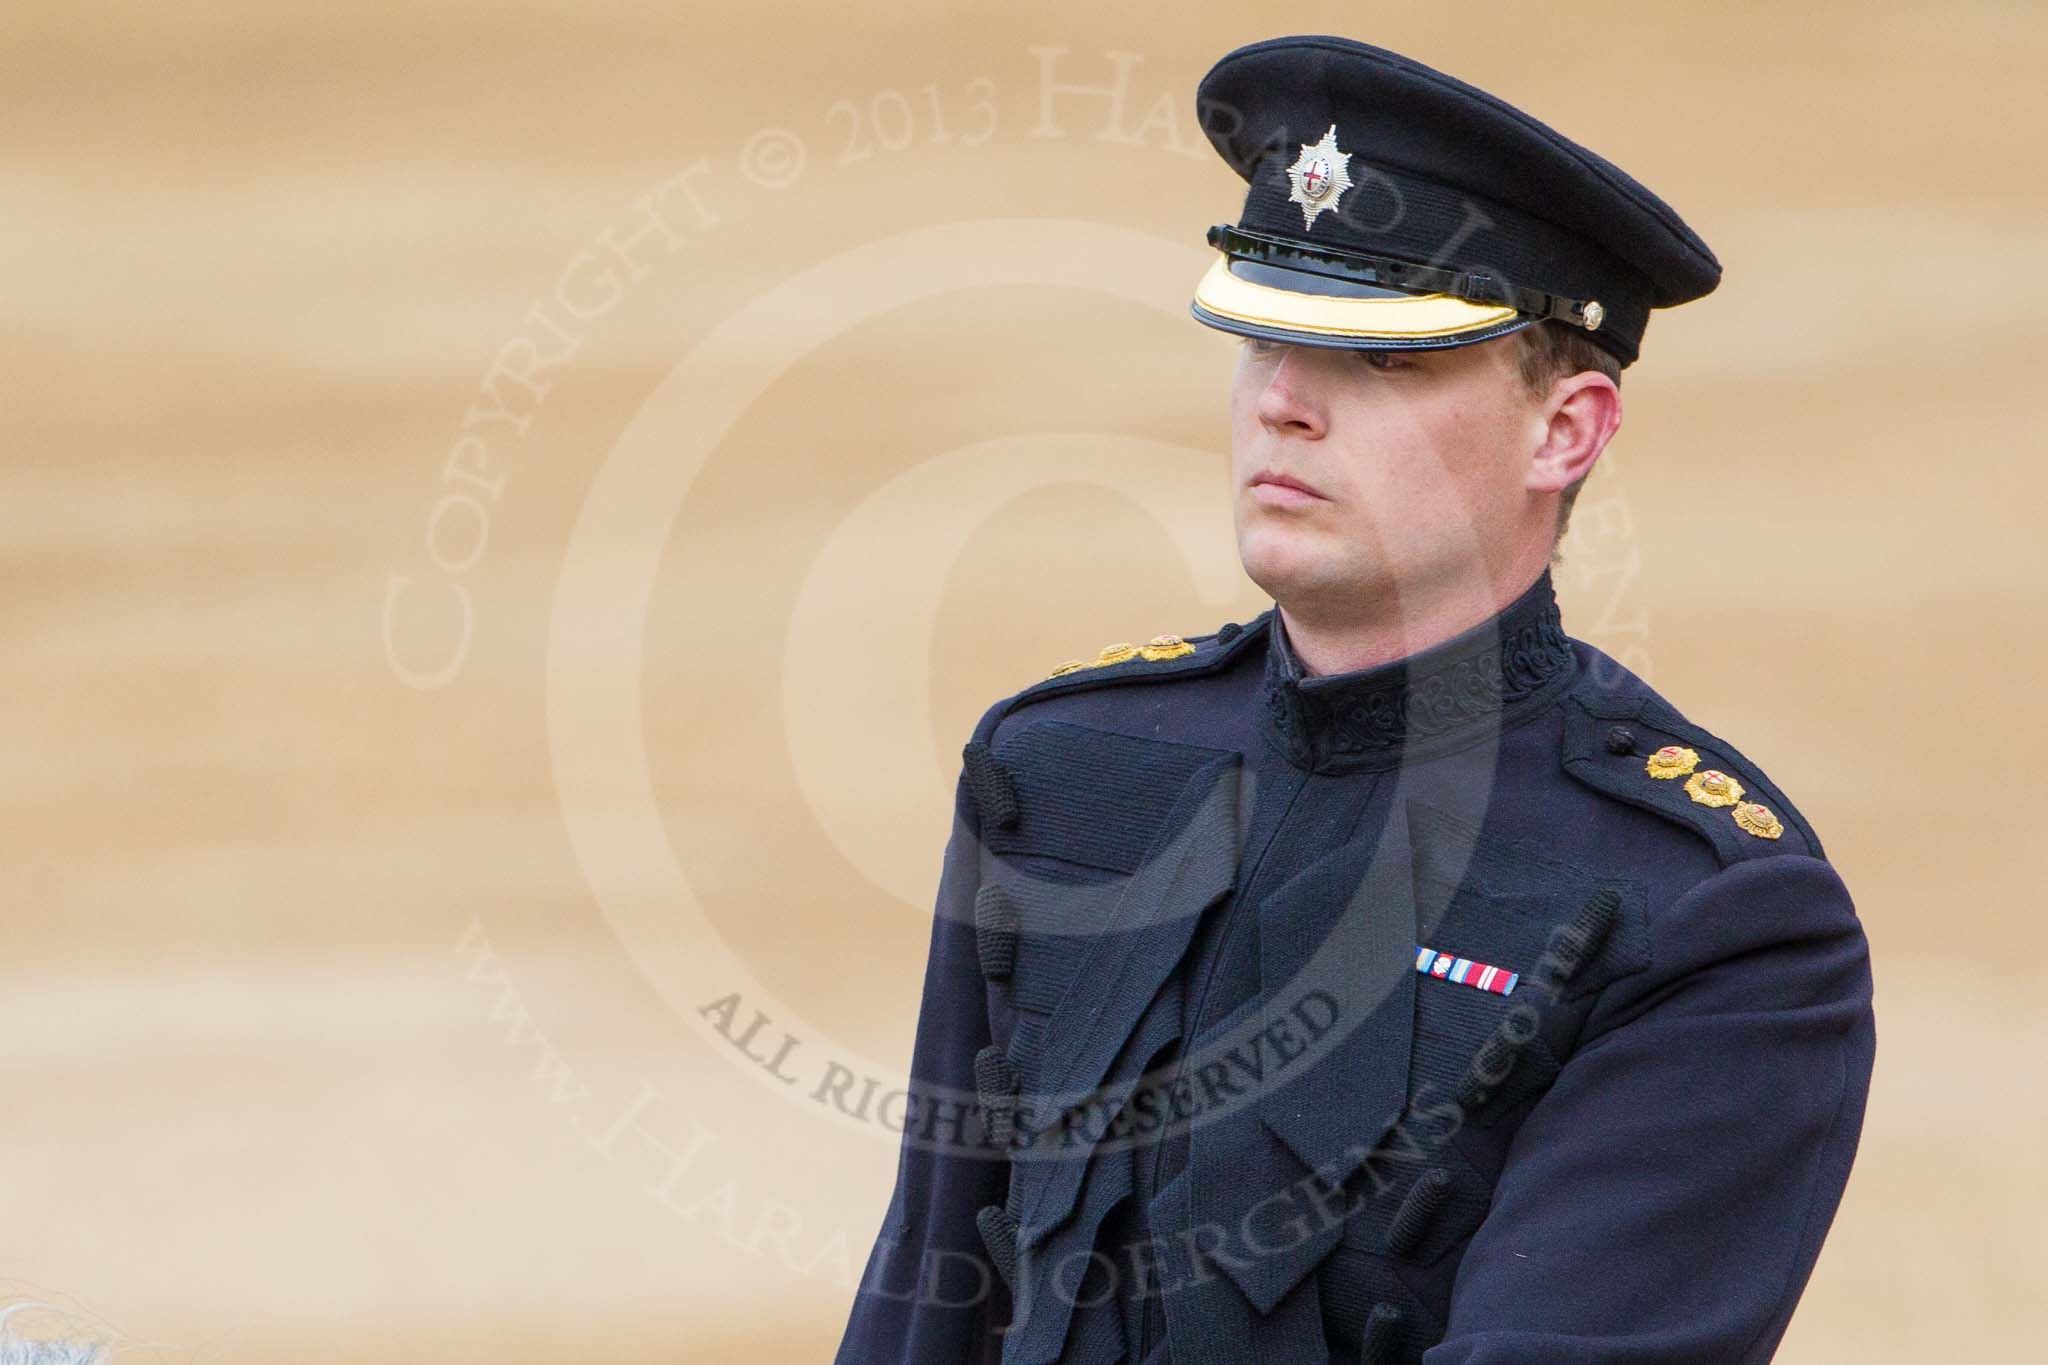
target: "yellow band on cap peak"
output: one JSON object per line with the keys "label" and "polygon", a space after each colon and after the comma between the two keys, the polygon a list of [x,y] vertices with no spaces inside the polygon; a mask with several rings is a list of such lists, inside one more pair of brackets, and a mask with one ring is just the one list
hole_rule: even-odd
{"label": "yellow band on cap peak", "polygon": [[1195,288],[1195,303],[1220,317],[1249,324],[1321,335],[1393,340],[1444,337],[1498,325],[1519,316],[1512,307],[1476,303],[1447,294],[1406,295],[1372,298],[1304,294],[1249,282],[1230,272],[1228,258],[1217,259]]}

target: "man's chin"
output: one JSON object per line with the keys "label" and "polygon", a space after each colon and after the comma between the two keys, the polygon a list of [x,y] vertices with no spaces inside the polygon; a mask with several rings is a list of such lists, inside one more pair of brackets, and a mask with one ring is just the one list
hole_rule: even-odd
{"label": "man's chin", "polygon": [[1240,560],[1248,577],[1276,602],[1315,599],[1335,591],[1350,592],[1360,576],[1355,557],[1340,553],[1323,536],[1295,528],[1254,527],[1240,538]]}

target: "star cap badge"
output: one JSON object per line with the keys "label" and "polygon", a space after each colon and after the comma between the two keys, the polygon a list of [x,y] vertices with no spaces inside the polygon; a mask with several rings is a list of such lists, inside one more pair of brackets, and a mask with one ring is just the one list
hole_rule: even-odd
{"label": "star cap badge", "polygon": [[1292,187],[1288,198],[1303,208],[1305,229],[1311,229],[1318,214],[1335,209],[1342,195],[1355,184],[1348,173],[1349,154],[1337,147],[1335,127],[1333,123],[1316,144],[1300,144],[1300,154],[1287,171]]}

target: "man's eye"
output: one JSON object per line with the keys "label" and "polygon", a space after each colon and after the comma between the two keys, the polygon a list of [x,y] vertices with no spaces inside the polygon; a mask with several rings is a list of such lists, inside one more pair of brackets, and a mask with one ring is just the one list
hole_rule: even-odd
{"label": "man's eye", "polygon": [[1259,356],[1267,356],[1275,353],[1282,349],[1282,344],[1251,336],[1246,336],[1241,338],[1244,349],[1251,354]]}
{"label": "man's eye", "polygon": [[1408,367],[1410,363],[1407,358],[1395,352],[1376,350],[1362,350],[1358,353],[1368,367],[1381,370],[1393,370]]}

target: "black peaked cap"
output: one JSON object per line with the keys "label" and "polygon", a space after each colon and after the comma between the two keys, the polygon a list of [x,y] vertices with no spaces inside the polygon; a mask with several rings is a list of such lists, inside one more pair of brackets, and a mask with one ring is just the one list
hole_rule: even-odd
{"label": "black peaked cap", "polygon": [[1250,186],[1241,220],[1210,230],[1223,255],[1196,293],[1197,319],[1228,331],[1308,344],[1367,349],[1437,348],[1483,340],[1550,317],[1578,326],[1625,365],[1636,359],[1650,310],[1696,299],[1716,288],[1722,269],[1711,251],[1670,206],[1615,165],[1491,94],[1393,52],[1342,37],[1308,35],[1272,39],[1239,48],[1219,60],[1197,87],[1198,116],[1211,144]]}

